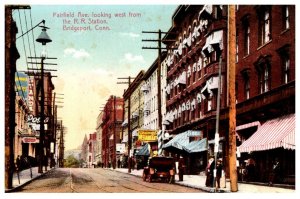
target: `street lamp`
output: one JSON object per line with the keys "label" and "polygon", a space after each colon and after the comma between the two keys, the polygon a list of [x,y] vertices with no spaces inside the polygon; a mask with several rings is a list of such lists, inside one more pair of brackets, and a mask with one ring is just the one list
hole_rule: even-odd
{"label": "street lamp", "polygon": [[[44,117],[45,119],[44,112],[44,98],[45,100],[44,91],[44,61],[46,58],[47,57],[46,44],[52,41],[46,32],[46,30],[50,28],[48,28],[44,26],[39,26],[42,27],[42,31],[38,38],[35,40],[43,45],[42,46],[43,49],[41,53],[41,100],[40,119],[40,133],[39,152],[39,162],[38,173],[43,173],[43,169],[44,151],[44,133],[45,135],[44,128]],[[47,170],[47,166],[46,164],[46,168]]]}

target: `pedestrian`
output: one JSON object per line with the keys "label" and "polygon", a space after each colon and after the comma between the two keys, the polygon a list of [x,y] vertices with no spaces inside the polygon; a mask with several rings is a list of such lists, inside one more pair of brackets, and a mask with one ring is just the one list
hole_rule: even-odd
{"label": "pedestrian", "polygon": [[247,173],[247,181],[254,181],[255,177],[255,162],[253,158],[248,158],[246,165]]}
{"label": "pedestrian", "polygon": [[21,169],[21,162],[20,157],[18,154],[16,161],[16,170],[18,173]]}
{"label": "pedestrian", "polygon": [[271,172],[269,178],[269,186],[273,186],[274,182],[278,183],[279,181],[280,183],[281,172],[281,168],[280,163],[278,159],[279,158],[276,158],[272,165]]}
{"label": "pedestrian", "polygon": [[213,187],[213,171],[215,167],[214,162],[214,157],[210,157],[208,161],[208,163],[206,169],[206,186],[209,187]]}
{"label": "pedestrian", "polygon": [[179,173],[179,181],[183,181],[183,177],[185,165],[184,158],[180,155],[178,167]]}
{"label": "pedestrian", "polygon": [[216,170],[216,184],[217,182],[216,187],[219,188],[220,188],[220,180],[222,176],[222,170],[223,168],[222,161],[220,160],[217,161]]}

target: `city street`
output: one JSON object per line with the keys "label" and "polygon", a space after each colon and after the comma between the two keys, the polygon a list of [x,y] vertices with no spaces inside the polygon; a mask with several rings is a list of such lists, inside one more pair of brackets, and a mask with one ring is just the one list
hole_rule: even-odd
{"label": "city street", "polygon": [[81,168],[58,168],[50,171],[40,178],[33,181],[27,185],[18,190],[17,192],[46,193],[97,193],[144,193],[142,192],[151,193],[168,193],[172,192],[181,193],[198,193],[203,191],[195,189],[168,183],[155,182],[149,183],[150,182],[145,182],[139,177],[134,176],[123,173],[118,172],[99,168],[95,169]]}

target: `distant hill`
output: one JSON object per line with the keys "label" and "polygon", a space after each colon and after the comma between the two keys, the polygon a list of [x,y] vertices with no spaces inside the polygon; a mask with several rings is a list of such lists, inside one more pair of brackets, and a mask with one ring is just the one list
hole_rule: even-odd
{"label": "distant hill", "polygon": [[68,156],[72,155],[78,160],[80,160],[81,149],[77,149],[79,148],[75,149],[67,150],[64,152],[64,156],[65,160]]}

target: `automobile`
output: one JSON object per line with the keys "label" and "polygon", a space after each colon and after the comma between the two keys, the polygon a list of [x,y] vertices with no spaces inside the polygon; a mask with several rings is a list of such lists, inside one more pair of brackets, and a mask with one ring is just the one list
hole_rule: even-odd
{"label": "automobile", "polygon": [[175,175],[175,163],[173,158],[171,157],[158,156],[154,157],[149,158],[148,165],[145,167],[144,168],[142,177],[143,179],[143,181],[153,182],[154,181],[158,181],[165,182],[174,183]]}

